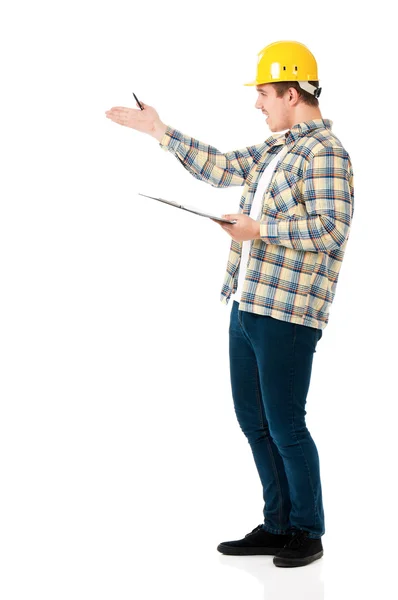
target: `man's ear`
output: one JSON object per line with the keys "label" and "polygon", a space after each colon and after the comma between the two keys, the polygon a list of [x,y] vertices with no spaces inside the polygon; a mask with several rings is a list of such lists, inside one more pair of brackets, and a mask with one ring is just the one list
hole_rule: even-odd
{"label": "man's ear", "polygon": [[299,97],[298,91],[293,87],[290,87],[288,90],[288,95],[289,93],[288,99],[291,100],[296,96],[296,100],[298,101]]}

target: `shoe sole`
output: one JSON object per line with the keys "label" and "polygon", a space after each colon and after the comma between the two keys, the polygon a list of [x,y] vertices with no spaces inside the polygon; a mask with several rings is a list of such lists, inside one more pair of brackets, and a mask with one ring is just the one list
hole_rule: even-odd
{"label": "shoe sole", "polygon": [[309,557],[301,558],[286,558],[275,556],[273,561],[276,566],[283,567],[287,567],[304,566],[316,560],[321,558],[323,555],[323,550]]}
{"label": "shoe sole", "polygon": [[278,553],[282,550],[282,547],[277,548],[263,547],[233,547],[220,544],[217,548],[218,551],[224,554],[231,555],[274,555]]}

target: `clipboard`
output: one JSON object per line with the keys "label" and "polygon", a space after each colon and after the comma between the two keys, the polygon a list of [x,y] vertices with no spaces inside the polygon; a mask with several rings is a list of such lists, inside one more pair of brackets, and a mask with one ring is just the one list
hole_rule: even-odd
{"label": "clipboard", "polygon": [[139,193],[140,195],[154,199],[176,207],[181,209],[186,210],[195,214],[213,219],[217,221],[229,223],[233,224],[237,222],[236,220],[230,220],[215,216],[208,213],[202,212],[192,207],[185,206],[175,202],[166,200],[161,198],[158,198]]}

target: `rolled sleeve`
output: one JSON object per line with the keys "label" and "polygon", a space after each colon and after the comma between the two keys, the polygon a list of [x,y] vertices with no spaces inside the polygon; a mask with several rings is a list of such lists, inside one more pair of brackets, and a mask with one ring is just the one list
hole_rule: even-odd
{"label": "rolled sleeve", "polygon": [[183,137],[184,137],[183,133],[176,129],[171,127],[172,126],[168,126],[162,138],[159,143],[160,147],[165,151],[176,151],[180,142],[183,141]]}
{"label": "rolled sleeve", "polygon": [[264,221],[260,221],[260,238],[266,242],[270,244],[275,244],[280,245],[280,240],[278,230],[278,221],[275,219],[269,218]]}
{"label": "rolled sleeve", "polygon": [[259,159],[266,146],[264,142],[223,153],[215,147],[185,134],[177,129],[168,125],[159,145],[162,149],[171,153],[176,157],[187,171],[198,180],[208,183],[215,187],[243,186],[254,163],[254,158]]}

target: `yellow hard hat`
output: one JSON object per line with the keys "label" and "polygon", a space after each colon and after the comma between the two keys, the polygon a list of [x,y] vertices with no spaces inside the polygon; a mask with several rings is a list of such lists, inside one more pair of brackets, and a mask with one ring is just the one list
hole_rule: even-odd
{"label": "yellow hard hat", "polygon": [[297,81],[301,88],[318,98],[321,92],[321,88],[313,86],[309,81],[318,81],[318,73],[316,60],[311,52],[304,44],[294,41],[279,41],[270,44],[262,49],[258,54],[258,59],[256,80],[243,85],[248,86],[261,85],[267,83],[273,83],[285,81]]}

